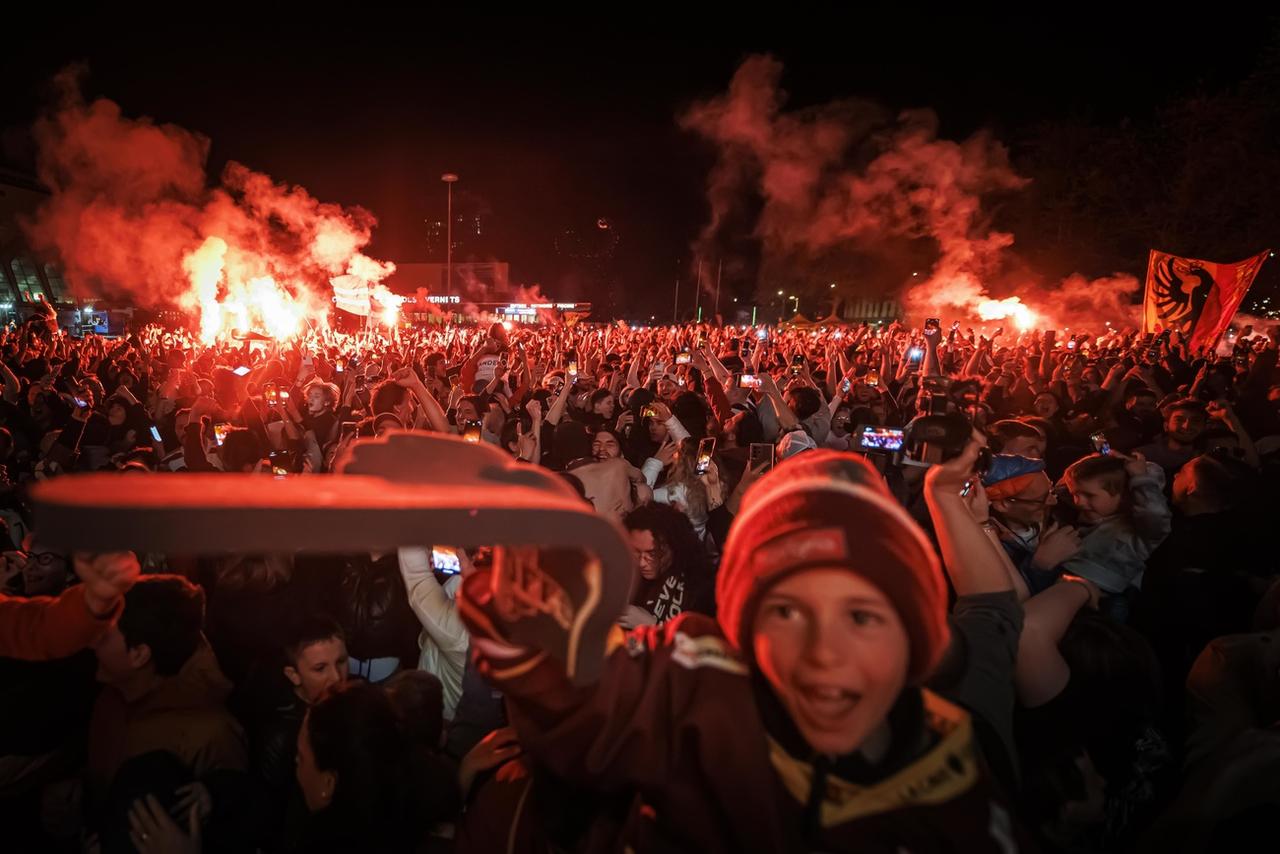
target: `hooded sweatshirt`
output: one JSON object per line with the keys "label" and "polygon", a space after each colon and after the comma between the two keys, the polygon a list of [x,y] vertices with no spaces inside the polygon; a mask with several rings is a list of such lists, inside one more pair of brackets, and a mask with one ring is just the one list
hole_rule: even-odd
{"label": "hooded sweatshirt", "polygon": [[88,765],[91,784],[98,793],[104,793],[119,766],[130,758],[152,751],[170,751],[199,777],[214,769],[239,770],[247,769],[247,752],[244,731],[226,709],[225,702],[233,687],[222,673],[210,646],[204,640],[176,675],[161,678],[153,688],[137,695],[126,687],[106,686],[96,701],[90,724]]}

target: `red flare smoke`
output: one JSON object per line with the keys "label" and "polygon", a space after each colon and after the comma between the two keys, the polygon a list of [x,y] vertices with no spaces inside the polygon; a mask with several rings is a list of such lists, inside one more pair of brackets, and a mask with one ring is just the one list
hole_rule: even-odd
{"label": "red flare smoke", "polygon": [[[1007,316],[1026,328],[1084,309],[1089,317],[1126,318],[1133,314],[1127,297],[1136,291],[1136,280],[1117,277],[1086,285],[1093,298],[1081,305],[1081,277],[1075,276],[1052,288],[1033,275],[1011,275],[1022,267],[1012,250],[1014,235],[993,229],[986,203],[1000,194],[1018,191],[1028,183],[1012,169],[1006,149],[986,131],[959,142],[938,138],[935,114],[926,110],[907,111],[894,118],[872,104],[850,100],[786,111],[786,95],[779,86],[783,66],[770,56],[752,56],[737,69],[726,94],[694,106],[682,119],[682,124],[715,144],[719,155],[707,186],[711,215],[695,249],[700,258],[718,255],[713,245],[727,235],[753,195],[763,203],[752,227],[762,246],[761,289],[769,300],[768,281],[804,278],[796,270],[826,268],[834,253],[853,251],[878,260],[884,280],[861,296],[897,294],[913,318],[957,312],[976,321]],[[916,268],[922,238],[934,244],[928,273],[901,281],[898,270]],[[988,289],[998,283],[998,295]]]}
{"label": "red flare smoke", "polygon": [[179,307],[199,314],[201,335],[207,341],[236,330],[257,330],[279,338],[298,333],[306,322],[324,323],[331,304],[330,278],[349,272],[375,285],[395,268],[363,255],[376,219],[365,210],[318,202],[304,190],[277,182],[234,161],[225,167],[220,186],[209,188],[205,168],[209,140],[177,126],[126,118],[117,104],[104,99],[85,104],[74,75],[65,72],[59,79],[61,101],[35,125],[40,176],[53,193],[26,227],[34,248],[57,257],[73,290],[125,297],[143,307]]}

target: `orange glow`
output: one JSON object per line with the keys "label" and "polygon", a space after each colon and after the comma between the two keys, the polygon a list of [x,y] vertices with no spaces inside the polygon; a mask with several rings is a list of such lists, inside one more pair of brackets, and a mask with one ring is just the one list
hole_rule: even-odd
{"label": "orange glow", "polygon": [[198,310],[201,341],[207,345],[230,335],[256,331],[277,339],[289,339],[302,332],[308,315],[312,313],[309,292],[293,293],[283,287],[270,275],[239,277],[227,269],[228,244],[221,238],[212,235],[200,247],[184,257],[183,266],[192,286],[184,301],[184,308]]}
{"label": "orange glow", "polygon": [[1024,331],[1035,327],[1038,321],[1038,316],[1033,310],[1023,303],[1019,297],[1014,296],[1001,300],[986,300],[979,302],[975,309],[980,319],[984,321],[992,321],[1012,318],[1014,323],[1019,329]]}
{"label": "orange glow", "polygon": [[371,290],[371,298],[381,306],[380,319],[386,326],[394,326],[398,323],[404,298],[390,291],[386,286],[379,284]]}

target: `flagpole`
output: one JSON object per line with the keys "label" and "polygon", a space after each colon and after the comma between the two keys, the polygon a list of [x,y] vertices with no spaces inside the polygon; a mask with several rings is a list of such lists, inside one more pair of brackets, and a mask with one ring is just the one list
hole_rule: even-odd
{"label": "flagpole", "polygon": [[700,259],[697,270],[697,279],[695,293],[695,322],[701,322],[700,309],[700,298],[702,283],[702,275],[703,263]]}
{"label": "flagpole", "polygon": [[722,257],[718,262],[716,286],[715,313],[719,317],[719,306],[721,287],[721,277],[723,265]]}

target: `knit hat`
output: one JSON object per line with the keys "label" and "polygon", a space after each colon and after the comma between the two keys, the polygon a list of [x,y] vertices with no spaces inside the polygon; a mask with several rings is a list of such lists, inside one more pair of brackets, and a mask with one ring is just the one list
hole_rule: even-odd
{"label": "knit hat", "polygon": [[797,429],[782,436],[778,443],[777,452],[780,459],[789,459],[804,451],[817,449],[817,444],[809,434],[802,429]]}
{"label": "knit hat", "polygon": [[1045,470],[1045,461],[1015,455],[998,454],[993,456],[991,464],[981,478],[989,500],[1002,500],[1019,494]]}
{"label": "knit hat", "polygon": [[875,585],[889,600],[903,624],[912,648],[908,677],[918,683],[933,670],[948,645],[947,592],[937,556],[921,529],[892,497],[875,469],[858,455],[817,449],[780,465],[751,488],[732,526],[717,579],[716,597],[719,623],[728,641],[750,658],[752,654],[752,625],[761,596],[778,581],[803,569],[841,567]]}

